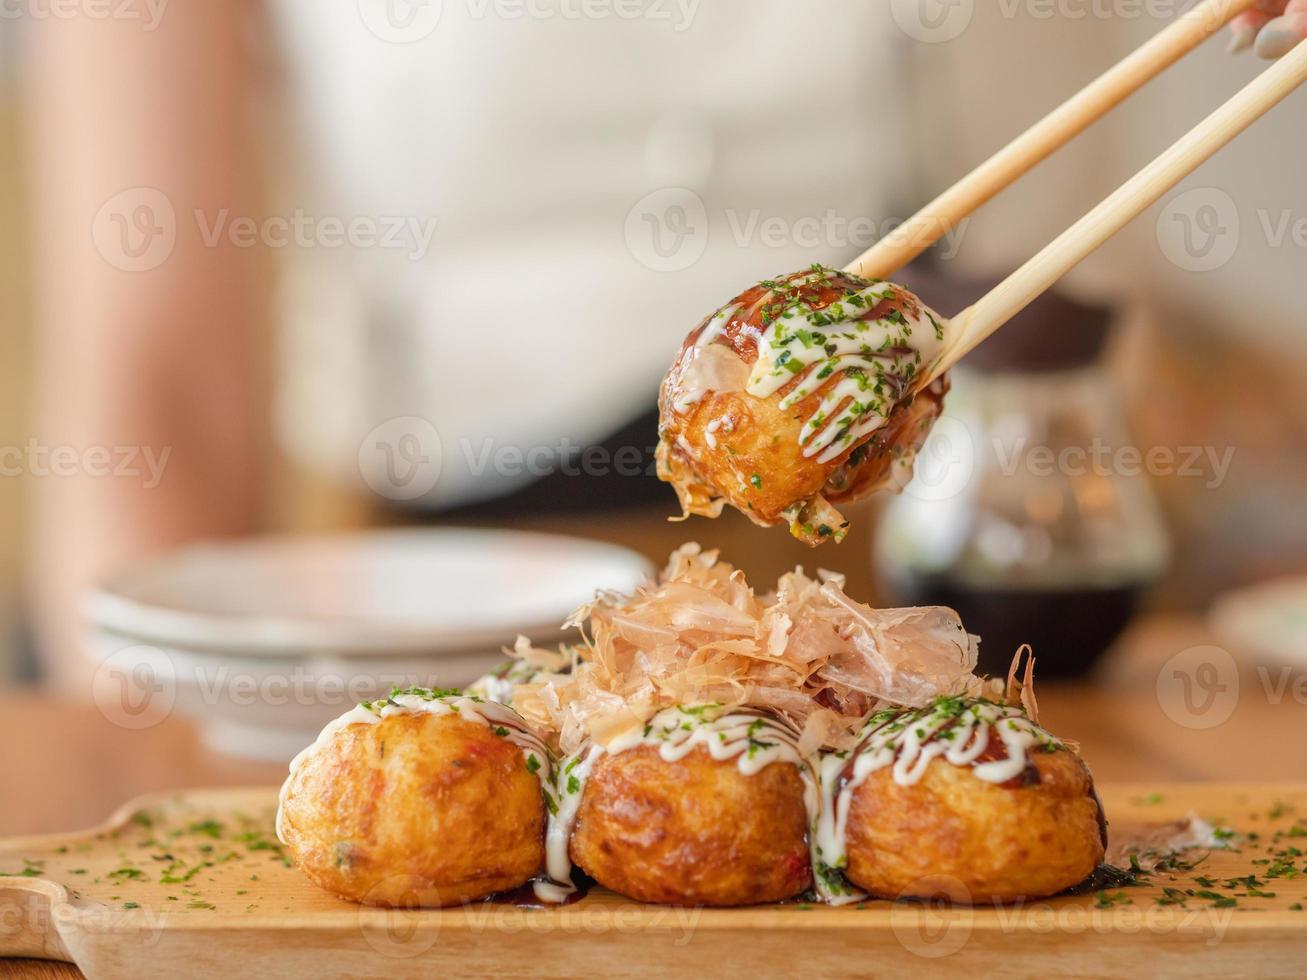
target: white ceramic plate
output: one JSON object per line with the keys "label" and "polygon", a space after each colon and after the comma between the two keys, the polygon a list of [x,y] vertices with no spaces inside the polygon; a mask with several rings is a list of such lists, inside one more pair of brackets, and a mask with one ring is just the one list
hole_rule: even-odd
{"label": "white ceramic plate", "polygon": [[1253,661],[1300,667],[1307,664],[1307,576],[1273,580],[1231,592],[1219,597],[1213,605],[1210,620],[1213,627],[1226,642]]}
{"label": "white ceramic plate", "polygon": [[600,542],[534,533],[469,529],[403,529],[322,536],[262,538],[194,545],[126,569],[88,597],[85,611],[93,627],[141,642],[242,656],[420,654],[469,650],[509,644],[519,632],[544,641],[556,635],[565,616],[600,589],[630,590],[650,572],[649,563],[633,551]]}
{"label": "white ceramic plate", "polygon": [[544,644],[562,639],[561,621],[599,588],[630,590],[648,574],[651,566],[635,552],[597,542],[539,534],[461,529],[402,530],[324,536],[268,538],[198,545],[131,567],[89,596],[87,650],[97,663],[95,698],[107,718],[134,729],[176,712],[194,717],[206,742],[220,753],[286,761],[314,738],[322,726],[361,700],[376,697],[395,685],[464,686],[504,659],[501,650],[521,632]]}

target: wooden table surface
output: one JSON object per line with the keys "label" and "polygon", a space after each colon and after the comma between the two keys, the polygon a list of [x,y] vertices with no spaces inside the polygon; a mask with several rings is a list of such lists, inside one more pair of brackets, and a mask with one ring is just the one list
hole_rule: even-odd
{"label": "wooden table surface", "polygon": [[[1042,722],[1057,734],[1076,740],[1099,781],[1307,781],[1307,754],[1300,751],[1307,728],[1307,673],[1245,667],[1240,674],[1217,678],[1224,691],[1237,684],[1238,696],[1228,702],[1229,717],[1205,728],[1217,715],[1192,715],[1185,708],[1175,655],[1214,642],[1199,619],[1184,617],[1148,617],[1134,625],[1093,680],[1041,684],[1038,689]],[[200,786],[277,784],[283,777],[285,766],[223,758],[204,748],[188,721],[174,716],[151,728],[134,732],[113,725],[92,706],[59,703],[35,693],[0,689],[0,716],[4,719],[0,768],[0,836],[81,828],[99,822],[127,799],[150,790]],[[0,961],[0,976],[76,978],[80,973],[68,965],[26,961]],[[1210,693],[1210,678],[1188,694],[1199,703]]]}

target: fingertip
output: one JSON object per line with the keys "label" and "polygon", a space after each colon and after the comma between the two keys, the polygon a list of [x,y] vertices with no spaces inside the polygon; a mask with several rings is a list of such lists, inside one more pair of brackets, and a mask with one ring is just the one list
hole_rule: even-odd
{"label": "fingertip", "polygon": [[1269,60],[1278,59],[1290,51],[1307,36],[1307,17],[1297,14],[1278,17],[1270,22],[1257,34],[1254,46],[1254,51],[1258,57]]}

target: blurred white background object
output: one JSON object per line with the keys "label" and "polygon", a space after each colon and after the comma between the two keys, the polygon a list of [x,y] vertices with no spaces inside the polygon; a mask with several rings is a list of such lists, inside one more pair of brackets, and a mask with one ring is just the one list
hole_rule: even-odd
{"label": "blurred white background object", "polygon": [[378,250],[354,257],[308,249],[292,255],[281,306],[288,334],[279,430],[300,458],[348,478],[359,439],[381,421],[402,415],[429,419],[441,434],[445,467],[424,502],[447,505],[509,492],[531,477],[475,466],[484,447],[588,445],[648,410],[677,344],[700,319],[754,280],[854,255],[870,242],[860,228],[890,219],[911,165],[898,64],[905,41],[880,7],[828,0],[638,5],[649,14],[633,21],[616,15],[534,17],[531,9],[579,6],[541,3],[509,18],[497,4],[444,3],[436,29],[409,44],[389,43],[373,33],[353,3],[280,0],[273,5],[283,39],[308,199],[331,214],[425,216],[437,222],[428,251]]}
{"label": "blurred white background object", "polygon": [[1210,614],[1211,626],[1232,648],[1251,662],[1280,667],[1302,668],[1307,665],[1307,576],[1271,580],[1233,591],[1217,597]]}

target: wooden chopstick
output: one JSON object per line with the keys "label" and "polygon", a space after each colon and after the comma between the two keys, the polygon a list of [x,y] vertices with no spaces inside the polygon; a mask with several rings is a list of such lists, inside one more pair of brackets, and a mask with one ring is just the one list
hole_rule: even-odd
{"label": "wooden chopstick", "polygon": [[1204,0],[1030,128],[846,266],[846,270],[871,278],[887,278],[928,248],[979,207],[1057,150],[1256,2],[1252,0]]}
{"label": "wooden chopstick", "polygon": [[1303,41],[1118,189],[987,294],[952,319],[956,337],[932,371],[930,379],[937,378],[1120,229],[1289,94],[1307,79],[1307,41]]}

